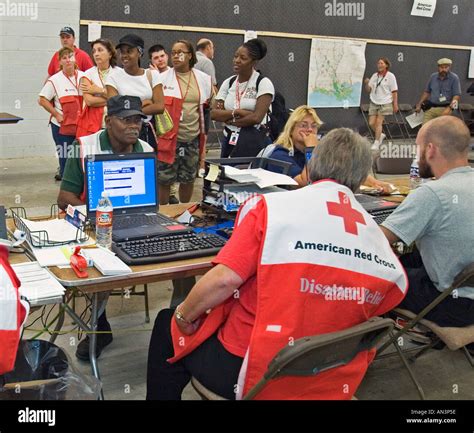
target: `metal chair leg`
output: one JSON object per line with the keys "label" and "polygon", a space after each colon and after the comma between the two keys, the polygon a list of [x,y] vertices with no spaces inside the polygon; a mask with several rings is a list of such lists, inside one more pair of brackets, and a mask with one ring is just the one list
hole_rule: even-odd
{"label": "metal chair leg", "polygon": [[393,343],[399,355],[399,356],[407,370],[410,377],[412,381],[416,387],[419,394],[421,400],[425,400],[425,397],[424,392],[421,386],[415,376],[407,361],[404,356],[402,351],[398,345],[396,341],[393,342]]}
{"label": "metal chair leg", "polygon": [[435,346],[441,341],[439,340],[441,339],[437,338],[430,341],[432,342],[426,345],[420,350],[409,358],[409,360],[413,362],[417,359],[423,354],[427,351],[431,349]]}
{"label": "metal chair leg", "polygon": [[147,284],[144,284],[144,291],[145,309],[145,321],[146,323],[150,323],[149,306],[148,293],[148,289]]}
{"label": "metal chair leg", "polygon": [[465,345],[463,348],[463,351],[467,359],[471,366],[472,367],[474,367],[474,358],[469,351]]}

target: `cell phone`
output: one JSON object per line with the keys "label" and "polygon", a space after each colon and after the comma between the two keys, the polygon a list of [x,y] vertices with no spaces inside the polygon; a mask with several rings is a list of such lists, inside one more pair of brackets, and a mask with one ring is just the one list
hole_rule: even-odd
{"label": "cell phone", "polygon": [[306,163],[308,163],[311,158],[313,151],[315,147],[313,146],[311,147],[306,147],[305,149]]}

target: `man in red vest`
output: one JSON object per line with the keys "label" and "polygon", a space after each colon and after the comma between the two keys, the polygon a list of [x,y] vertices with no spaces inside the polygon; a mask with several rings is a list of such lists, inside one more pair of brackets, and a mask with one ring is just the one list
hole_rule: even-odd
{"label": "man in red vest", "polygon": [[[214,260],[215,267],[199,280],[183,303],[174,310],[163,310],[158,314],[151,338],[148,361],[147,398],[165,400],[180,399],[182,391],[193,375],[205,386],[228,399],[242,398],[261,378],[271,360],[280,349],[299,338],[347,329],[390,310],[400,303],[407,291],[407,278],[402,267],[378,225],[357,201],[353,193],[367,177],[371,164],[370,143],[350,129],[340,128],[330,132],[317,146],[308,167],[311,185],[294,191],[276,193],[252,197],[240,209],[232,237]],[[349,364],[309,377],[288,377],[269,382],[256,397],[262,399],[351,399],[375,355],[375,351],[360,352]]]}
{"label": "man in red vest", "polygon": [[[75,59],[79,69],[84,72],[90,68],[94,66],[94,65],[90,57],[86,52],[79,48],[75,46],[75,32],[71,27],[67,26],[61,29],[59,34],[62,47],[71,47],[74,51]],[[60,71],[58,52],[57,51],[52,57],[48,67],[48,77],[53,75]]]}

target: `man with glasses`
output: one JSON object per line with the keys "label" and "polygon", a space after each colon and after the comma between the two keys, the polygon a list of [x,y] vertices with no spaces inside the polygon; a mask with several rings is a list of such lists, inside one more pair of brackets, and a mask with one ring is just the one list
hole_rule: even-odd
{"label": "man with glasses", "polygon": [[[118,95],[110,98],[107,102],[106,128],[88,136],[81,137],[73,143],[73,154],[68,156],[57,201],[60,208],[64,210],[70,204],[74,206],[85,204],[86,200],[85,193],[84,158],[99,154],[153,152],[153,148],[147,143],[138,138],[142,125],[143,119],[147,117],[142,111],[142,104],[139,97]],[[97,340],[97,358],[101,353],[102,349],[112,342],[111,328],[106,318],[104,302],[104,311],[99,311],[98,328],[99,333]],[[76,355],[80,360],[89,361],[89,340],[87,336],[78,346]]]}

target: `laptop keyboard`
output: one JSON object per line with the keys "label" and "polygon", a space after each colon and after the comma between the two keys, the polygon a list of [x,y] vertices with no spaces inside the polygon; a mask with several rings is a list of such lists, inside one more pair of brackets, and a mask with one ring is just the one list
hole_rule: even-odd
{"label": "laptop keyboard", "polygon": [[166,225],[171,223],[170,219],[162,215],[158,214],[136,214],[128,216],[114,216],[113,223],[113,229],[124,229],[134,227],[160,225]]}
{"label": "laptop keyboard", "polygon": [[218,235],[202,233],[198,234],[191,232],[192,233],[170,234],[154,238],[126,241],[113,243],[112,249],[127,265],[139,265],[166,262],[215,255],[225,244],[227,241]]}
{"label": "laptop keyboard", "polygon": [[376,223],[380,225],[387,217],[393,213],[394,209],[393,208],[391,209],[385,209],[381,210],[371,211],[369,213],[372,217]]}

